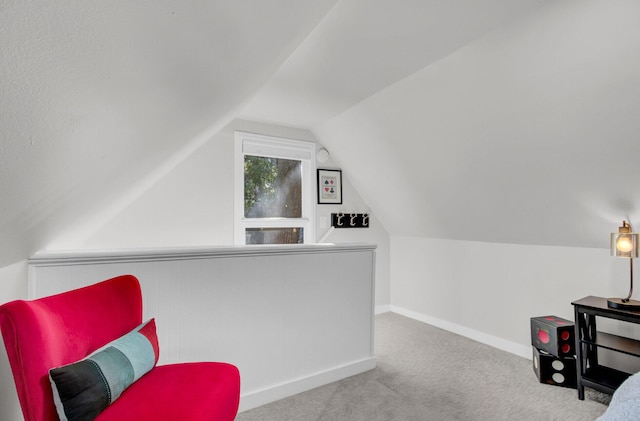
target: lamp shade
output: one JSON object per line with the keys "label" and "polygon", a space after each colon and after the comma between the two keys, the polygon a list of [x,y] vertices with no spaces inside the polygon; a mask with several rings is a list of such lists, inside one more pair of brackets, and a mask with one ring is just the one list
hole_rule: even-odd
{"label": "lamp shade", "polygon": [[639,257],[638,247],[640,233],[631,232],[631,226],[624,220],[622,226],[619,228],[617,233],[611,233],[610,240],[610,251],[612,256],[627,258],[629,259],[630,275],[630,287],[629,292],[626,298],[609,298],[607,301],[608,307],[630,311],[640,311],[640,301],[631,299],[633,292],[633,258]]}
{"label": "lamp shade", "polygon": [[635,258],[639,257],[639,251],[638,246],[640,242],[640,233],[631,232],[631,228],[627,222],[623,220],[623,226],[619,227],[619,231],[616,233],[611,233],[610,248],[611,256],[629,258]]}

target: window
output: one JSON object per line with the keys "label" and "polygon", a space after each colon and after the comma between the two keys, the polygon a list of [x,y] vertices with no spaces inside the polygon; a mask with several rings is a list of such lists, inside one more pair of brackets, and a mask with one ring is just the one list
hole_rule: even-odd
{"label": "window", "polygon": [[234,184],[235,194],[234,212],[235,216],[234,244],[291,244],[315,242],[314,210],[315,143],[273,137],[242,132],[235,132],[236,168]]}

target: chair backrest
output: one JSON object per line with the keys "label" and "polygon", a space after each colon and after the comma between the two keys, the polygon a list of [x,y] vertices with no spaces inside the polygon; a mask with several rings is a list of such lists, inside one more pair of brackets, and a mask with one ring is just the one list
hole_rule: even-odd
{"label": "chair backrest", "polygon": [[48,375],[49,369],[71,363],[81,359],[100,347],[130,331],[142,322],[142,297],[138,280],[133,275],[124,275],[86,287],[59,294],[30,301],[20,300],[10,302],[0,306],[0,327],[11,367],[25,421],[53,421],[58,419],[54,405]]}

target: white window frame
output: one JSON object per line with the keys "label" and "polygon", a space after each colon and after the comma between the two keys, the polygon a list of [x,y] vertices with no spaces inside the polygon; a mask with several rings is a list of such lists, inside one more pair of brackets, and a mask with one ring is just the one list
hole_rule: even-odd
{"label": "white window frame", "polygon": [[[303,227],[303,243],[315,243],[315,213],[316,181],[316,144],[311,142],[263,135],[239,131],[235,131],[235,156],[234,197],[234,245],[244,245],[246,241],[245,232],[247,228],[276,228]],[[302,183],[302,218],[245,218],[244,213],[244,155],[251,155],[278,158],[300,160],[302,169],[301,179]]]}

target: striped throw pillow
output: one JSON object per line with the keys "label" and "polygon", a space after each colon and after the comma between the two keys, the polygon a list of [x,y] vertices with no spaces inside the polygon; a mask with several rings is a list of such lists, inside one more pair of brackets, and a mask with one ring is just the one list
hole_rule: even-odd
{"label": "striped throw pillow", "polygon": [[150,319],[125,335],[97,350],[82,360],[71,364],[49,370],[49,378],[51,383],[54,401],[58,415],[61,421],[79,421],[92,420],[110,404],[118,398],[122,392],[156,365],[159,355],[159,349],[154,318]]}

